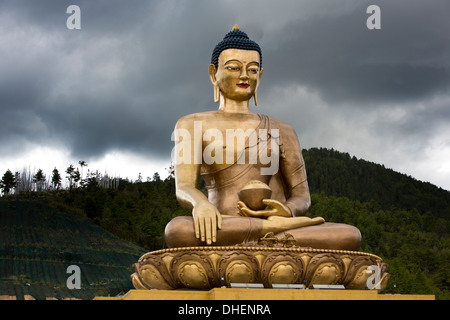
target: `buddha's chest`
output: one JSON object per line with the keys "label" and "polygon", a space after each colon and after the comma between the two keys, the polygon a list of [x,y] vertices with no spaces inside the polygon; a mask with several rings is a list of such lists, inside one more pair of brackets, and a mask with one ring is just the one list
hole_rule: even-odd
{"label": "buddha's chest", "polygon": [[202,128],[202,147],[203,159],[206,164],[230,164],[235,163],[244,152],[248,152],[249,148],[256,147],[259,142],[262,133],[264,139],[266,139],[266,135],[264,135],[264,130],[261,131],[258,127],[260,121],[248,121],[244,123],[234,121],[222,121],[213,125],[209,124]]}

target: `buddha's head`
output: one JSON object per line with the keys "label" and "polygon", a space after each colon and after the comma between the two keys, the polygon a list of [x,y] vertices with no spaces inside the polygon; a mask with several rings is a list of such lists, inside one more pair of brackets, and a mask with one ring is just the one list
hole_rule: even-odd
{"label": "buddha's head", "polygon": [[223,40],[217,44],[213,52],[210,66],[209,67],[209,73],[211,81],[214,87],[214,101],[219,102],[221,93],[224,98],[241,101],[248,100],[254,97],[255,101],[255,105],[257,105],[256,93],[262,73],[262,57],[261,50],[258,44],[250,39],[244,32],[240,31],[236,24],[231,31],[226,34]]}

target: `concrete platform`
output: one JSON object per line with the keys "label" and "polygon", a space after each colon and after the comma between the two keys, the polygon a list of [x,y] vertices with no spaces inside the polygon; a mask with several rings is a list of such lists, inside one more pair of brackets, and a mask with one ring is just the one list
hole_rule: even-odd
{"label": "concrete platform", "polygon": [[420,295],[380,294],[375,290],[347,290],[311,289],[307,290],[301,289],[265,289],[243,288],[214,288],[208,291],[194,290],[131,290],[122,297],[97,297],[93,300],[435,300],[435,295]]}

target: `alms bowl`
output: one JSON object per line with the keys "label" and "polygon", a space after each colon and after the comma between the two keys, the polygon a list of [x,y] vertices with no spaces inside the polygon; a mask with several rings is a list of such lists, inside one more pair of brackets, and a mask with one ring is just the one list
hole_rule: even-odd
{"label": "alms bowl", "polygon": [[245,203],[250,209],[255,210],[261,210],[266,208],[266,205],[261,201],[264,199],[270,199],[271,195],[272,195],[272,191],[268,185],[260,181],[256,180],[252,180],[243,187],[238,193],[239,199]]}

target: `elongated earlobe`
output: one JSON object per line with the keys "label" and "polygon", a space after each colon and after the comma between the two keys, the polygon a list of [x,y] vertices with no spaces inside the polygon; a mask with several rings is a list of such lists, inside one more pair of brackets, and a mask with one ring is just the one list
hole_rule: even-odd
{"label": "elongated earlobe", "polygon": [[214,85],[214,102],[217,103],[219,102],[220,98],[220,90],[218,85]]}
{"label": "elongated earlobe", "polygon": [[214,89],[214,102],[217,103],[219,102],[220,98],[220,89],[217,83],[216,77],[215,77],[217,70],[214,64],[211,64],[209,67],[209,73],[210,79],[213,85]]}
{"label": "elongated earlobe", "polygon": [[261,79],[263,71],[263,69],[261,69],[259,73],[259,76],[257,84],[255,89],[254,96],[253,95],[255,106],[259,105],[257,103],[257,92]]}

